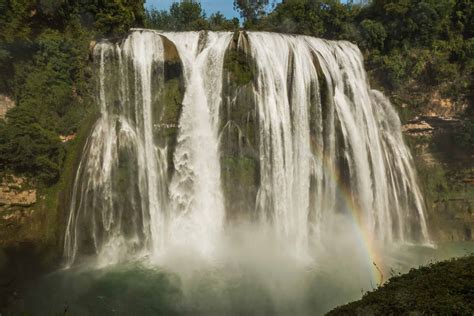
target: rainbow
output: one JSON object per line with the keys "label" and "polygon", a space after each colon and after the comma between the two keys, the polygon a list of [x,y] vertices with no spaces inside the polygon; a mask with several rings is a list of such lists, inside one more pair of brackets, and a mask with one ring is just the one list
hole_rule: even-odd
{"label": "rainbow", "polygon": [[352,191],[341,180],[340,172],[336,169],[328,157],[321,154],[322,150],[316,150],[315,158],[319,158],[322,162],[323,169],[333,182],[334,182],[336,190],[336,196],[342,200],[346,209],[349,210],[352,220],[354,231],[358,240],[358,243],[361,247],[367,258],[367,263],[372,275],[372,281],[374,281],[378,287],[382,286],[384,282],[383,263],[382,257],[375,243],[375,237],[371,229],[366,224],[361,214],[363,214],[362,210],[356,203],[353,198]]}

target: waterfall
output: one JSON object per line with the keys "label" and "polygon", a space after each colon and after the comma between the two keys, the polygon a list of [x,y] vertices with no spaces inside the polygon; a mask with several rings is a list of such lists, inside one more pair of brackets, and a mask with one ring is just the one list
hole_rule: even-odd
{"label": "waterfall", "polygon": [[172,33],[136,29],[119,42],[100,41],[94,49],[98,81],[97,87],[100,115],[85,145],[74,183],[63,251],[69,264],[76,262],[79,255],[97,257],[100,263],[112,263],[138,256],[158,257],[172,247],[187,247],[204,255],[211,256],[228,225],[233,225],[238,212],[250,221],[302,253],[332,234],[328,225],[337,215],[354,217],[361,228],[382,243],[429,241],[424,211],[424,204],[410,153],[403,141],[399,119],[388,99],[381,93],[370,88],[364,68],[362,55],[355,45],[342,41],[327,41],[310,37],[265,33],[192,32]]}
{"label": "waterfall", "polygon": [[170,225],[170,242],[180,245],[195,245],[194,248],[207,253],[212,252],[214,244],[222,228],[224,219],[224,210],[220,179],[218,135],[218,125],[219,107],[221,102],[222,70],[225,51],[231,38],[231,33],[210,33],[203,37],[203,33],[193,32],[191,33],[165,33],[176,45],[184,65],[184,69],[186,90],[183,101],[183,112],[179,122],[180,130],[175,156],[176,173],[171,182],[170,195],[173,202],[174,210]]}
{"label": "waterfall", "polygon": [[167,149],[158,147],[153,134],[152,100],[154,84],[160,86],[160,75],[153,78],[152,67],[163,68],[163,46],[160,38],[151,33],[133,33],[120,45],[114,45],[107,42],[99,43],[96,47],[94,53],[99,62],[99,99],[101,116],[95,125],[85,147],[75,180],[71,205],[71,211],[66,230],[65,243],[65,252],[70,263],[74,262],[79,246],[88,252],[96,254],[106,261],[114,260],[125,255],[129,250],[140,251],[147,249],[152,245],[162,245],[164,241],[164,223],[166,199],[166,160],[163,153]]}
{"label": "waterfall", "polygon": [[[399,119],[389,102],[381,93],[370,89],[364,69],[362,56],[357,47],[347,42],[326,41],[310,37],[260,33],[249,33],[249,41],[258,71],[257,82],[259,83],[256,95],[260,122],[260,137],[261,185],[257,203],[264,220],[271,220],[280,235],[295,240],[297,246],[306,241],[312,227],[315,232],[320,232],[326,223],[325,217],[328,212],[343,211],[337,205],[335,194],[336,186],[348,186],[352,204],[360,213],[361,221],[372,234],[385,241],[427,240],[427,229],[423,211],[423,202],[416,180],[411,156],[403,142]],[[322,100],[321,95],[332,93],[330,100]],[[308,217],[316,220],[308,225]],[[415,227],[411,226],[410,219],[414,219]],[[309,205],[310,200],[314,200],[314,205]]]}

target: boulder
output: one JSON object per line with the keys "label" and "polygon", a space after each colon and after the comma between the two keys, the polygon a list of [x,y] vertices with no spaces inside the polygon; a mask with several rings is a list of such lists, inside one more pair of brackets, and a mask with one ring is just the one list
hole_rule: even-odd
{"label": "boulder", "polygon": [[432,134],[434,130],[434,128],[429,124],[425,121],[418,121],[420,122],[416,122],[405,124],[402,127],[402,132],[415,136],[428,135]]}

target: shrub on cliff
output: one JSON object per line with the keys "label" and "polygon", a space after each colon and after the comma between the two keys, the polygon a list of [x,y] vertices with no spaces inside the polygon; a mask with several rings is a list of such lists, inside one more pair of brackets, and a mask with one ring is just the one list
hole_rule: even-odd
{"label": "shrub on cliff", "polygon": [[20,174],[27,174],[35,176],[44,184],[51,184],[58,180],[64,154],[64,150],[56,135],[50,131],[41,127],[33,112],[26,108],[22,107],[17,107],[8,112],[8,124],[0,123],[0,168],[3,170],[10,170]]}

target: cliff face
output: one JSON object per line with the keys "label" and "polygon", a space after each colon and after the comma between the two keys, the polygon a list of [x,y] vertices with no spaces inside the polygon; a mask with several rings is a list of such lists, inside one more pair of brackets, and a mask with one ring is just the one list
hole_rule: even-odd
{"label": "cliff face", "polygon": [[[431,235],[435,241],[462,240],[471,240],[474,227],[474,182],[472,153],[456,145],[455,135],[463,121],[462,117],[467,105],[442,98],[435,92],[424,106],[408,119],[403,129],[417,163],[419,176],[424,192]],[[221,165],[226,201],[238,201],[226,206],[235,217],[248,216],[242,211],[254,206],[259,184],[260,174],[258,156],[258,120],[254,94],[255,86],[253,62],[249,56],[249,44],[245,33],[236,33],[225,57],[223,95],[220,132],[221,136]],[[39,240],[57,246],[59,254],[62,249],[62,230],[59,226],[64,225],[64,215],[68,209],[67,201],[70,188],[65,184],[74,181],[75,167],[94,119],[85,125],[82,137],[79,132],[76,139],[67,139],[75,149],[68,154],[70,172],[64,175],[61,183],[53,188],[39,190],[24,178],[5,177],[0,187],[0,244],[6,246],[28,241],[35,242]],[[165,59],[162,98],[154,101],[154,109],[157,114],[157,138],[166,139],[168,147],[168,168],[173,169],[173,155],[181,110],[184,85],[180,57],[174,44],[163,37]],[[3,111],[15,105],[7,98],[0,95],[0,119]],[[92,50],[96,43],[91,43]]]}
{"label": "cliff face", "polygon": [[237,220],[242,217],[248,217],[249,213],[245,210],[254,209],[260,180],[259,155],[258,111],[254,96],[255,82],[254,66],[250,54],[248,40],[245,33],[236,33],[225,56],[224,65],[224,72],[223,101],[221,113],[221,125],[220,129],[221,137],[221,170],[223,187],[226,203],[226,208],[232,216],[231,220]]}
{"label": "cliff face", "polygon": [[473,240],[474,224],[474,149],[461,145],[459,138],[463,126],[466,122],[465,113],[468,105],[464,102],[458,102],[448,99],[442,99],[435,92],[432,98],[416,111],[417,115],[408,120],[403,126],[403,131],[411,147],[417,166],[420,182],[423,188],[426,203],[431,236],[436,241],[468,241]]}
{"label": "cliff face", "polygon": [[15,225],[20,225],[29,219],[34,212],[33,206],[37,203],[37,191],[32,184],[28,183],[27,179],[23,177],[16,177],[12,175],[3,176],[0,186],[0,225],[8,227]]}

